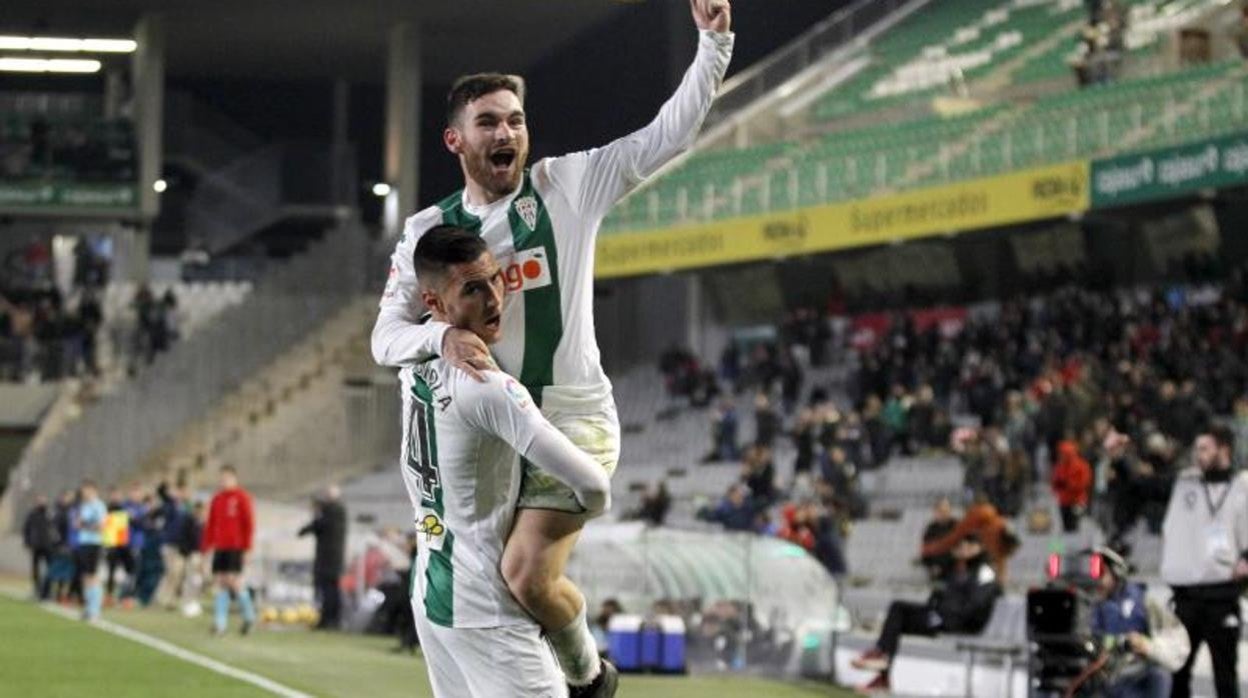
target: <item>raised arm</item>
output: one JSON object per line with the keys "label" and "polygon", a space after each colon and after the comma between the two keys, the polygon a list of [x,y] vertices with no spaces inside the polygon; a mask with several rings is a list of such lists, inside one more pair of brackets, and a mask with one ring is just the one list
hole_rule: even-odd
{"label": "raised arm", "polygon": [[598,516],[610,508],[610,482],[606,472],[595,460],[578,448],[543,417],[528,392],[519,382],[503,373],[494,371],[485,373],[485,382],[464,387],[459,408],[464,411],[469,422],[500,438],[537,467],[549,473],[572,489],[578,501],[588,515]]}
{"label": "raised arm", "polygon": [[693,16],[700,33],[697,54],[676,92],[663,106],[655,119],[642,129],[602,147],[548,160],[545,173],[557,187],[570,193],[574,203],[587,218],[598,219],[605,215],[613,204],[665,163],[691,146],[699,132],[730,61],[734,39],[731,31],[731,9],[727,0],[691,0]]}
{"label": "raised arm", "polygon": [[403,233],[392,255],[389,276],[371,337],[371,347],[374,359],[379,365],[395,367],[420,363],[434,356],[440,356],[479,380],[479,371],[493,364],[488,348],[475,334],[438,321],[421,317],[418,279],[414,268],[413,255],[418,237],[442,219],[436,209],[427,209],[407,219]]}
{"label": "raised arm", "polygon": [[444,332],[450,327],[445,323],[430,321],[420,322],[419,288],[412,257],[417,239],[422,232],[437,222],[424,212],[407,219],[404,231],[392,255],[388,280],[380,302],[379,312],[371,337],[371,346],[374,359],[380,365],[397,367],[405,364],[418,363],[440,353]]}

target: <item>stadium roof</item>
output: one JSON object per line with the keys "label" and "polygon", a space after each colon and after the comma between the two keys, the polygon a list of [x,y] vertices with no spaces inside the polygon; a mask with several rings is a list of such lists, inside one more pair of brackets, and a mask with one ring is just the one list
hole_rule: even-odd
{"label": "stadium roof", "polygon": [[427,43],[422,52],[426,81],[445,82],[467,70],[524,70],[579,32],[620,10],[619,1],[553,0],[219,0],[108,0],[4,0],[4,12],[0,19],[0,34],[128,36],[142,13],[155,10],[165,12],[168,32],[168,73],[173,76],[293,79],[338,77],[375,82],[384,82],[387,33],[402,19],[420,20]]}

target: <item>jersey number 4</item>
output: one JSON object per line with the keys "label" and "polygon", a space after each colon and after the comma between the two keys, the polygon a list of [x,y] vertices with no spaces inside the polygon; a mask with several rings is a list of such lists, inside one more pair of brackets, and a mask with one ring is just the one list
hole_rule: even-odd
{"label": "jersey number 4", "polygon": [[430,405],[419,399],[414,399],[408,434],[408,444],[406,465],[416,476],[422,498],[432,503],[437,501],[440,495],[441,483],[437,462],[436,443],[433,420],[434,411]]}

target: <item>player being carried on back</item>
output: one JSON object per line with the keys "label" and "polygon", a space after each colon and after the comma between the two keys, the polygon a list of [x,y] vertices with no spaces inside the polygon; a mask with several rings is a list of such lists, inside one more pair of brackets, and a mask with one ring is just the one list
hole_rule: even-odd
{"label": "player being carried on back", "polygon": [[[493,359],[525,387],[546,418],[610,474],[619,459],[619,427],[610,383],[601,367],[592,314],[594,250],[599,224],[613,205],[659,167],[693,144],[730,60],[733,40],[728,0],[691,0],[692,15],[700,33],[697,55],[679,87],[649,125],[604,147],[543,160],[526,169],[529,147],[521,78],[488,73],[459,79],[449,94],[445,146],[460,159],[465,189],[409,218],[392,259],[390,277],[372,336],[373,357],[384,366],[414,365],[437,355],[473,376],[493,366],[490,351],[476,334],[437,320],[421,323],[416,300],[420,272],[412,264],[417,241],[433,227],[450,223],[479,234],[500,264],[507,291],[499,320],[503,338],[493,348]],[[602,668],[587,621],[585,599],[563,572],[586,518],[582,503],[554,478],[526,463],[515,522],[500,564],[509,590],[546,632],[575,696],[599,696]]]}
{"label": "player being carried on back", "polygon": [[[601,514],[609,505],[610,481],[604,469],[545,419],[527,390],[510,376],[495,370],[481,370],[477,379],[445,359],[435,357],[400,370],[403,405],[402,475],[415,511],[419,547],[412,577],[413,613],[435,695],[441,698],[561,697],[568,694],[563,675],[538,626],[512,595],[501,570],[504,547],[515,518],[522,479],[522,457],[566,487],[585,517]],[[423,235],[412,258],[420,279],[421,298],[436,320],[473,333],[488,345],[499,341],[504,290],[503,272],[479,235],[454,226],[440,225]],[[593,686],[607,696],[614,692],[617,675],[606,663]]]}

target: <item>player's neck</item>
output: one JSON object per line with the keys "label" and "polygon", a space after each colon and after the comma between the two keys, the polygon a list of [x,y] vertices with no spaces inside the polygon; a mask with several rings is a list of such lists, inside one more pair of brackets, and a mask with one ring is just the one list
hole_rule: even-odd
{"label": "player's neck", "polygon": [[514,190],[499,194],[491,191],[483,187],[470,177],[466,177],[464,190],[467,203],[472,206],[479,207],[488,206],[508,197],[516,191]]}

